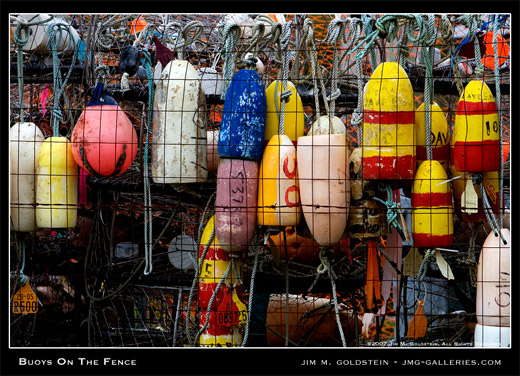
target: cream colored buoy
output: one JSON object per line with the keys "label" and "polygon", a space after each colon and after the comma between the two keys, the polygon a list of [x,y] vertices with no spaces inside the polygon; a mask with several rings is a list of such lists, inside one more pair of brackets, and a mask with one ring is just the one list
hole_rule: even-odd
{"label": "cream colored buoy", "polygon": [[300,223],[301,215],[301,207],[297,173],[296,150],[290,138],[285,135],[274,135],[269,142],[264,151],[259,173],[258,198],[258,221],[259,225],[273,226],[295,226]]}
{"label": "cream colored buoy", "polygon": [[379,65],[372,75],[366,87],[366,94],[364,100],[362,152],[363,179],[413,179],[415,168],[415,146],[414,103],[413,88],[404,69],[396,62],[386,62]]}
{"label": "cream colored buoy", "polygon": [[323,115],[314,122],[309,131],[307,135],[315,135],[338,134],[344,134],[346,137],[347,131],[345,125],[341,119],[335,116],[330,117],[329,115]]}
{"label": "cream colored buoy", "polygon": [[[301,98],[293,82],[287,81],[287,88],[292,93],[285,105],[284,112],[284,135],[288,136],[291,141],[296,145],[298,138],[303,136],[304,132],[304,112]],[[265,131],[264,137],[266,141],[270,141],[274,135],[279,135],[279,112],[281,112],[282,104],[280,97],[283,90],[283,81],[278,80],[271,83],[266,90],[267,112]]]}
{"label": "cream colored buoy", "polygon": [[163,70],[160,81],[156,88],[155,94],[151,154],[152,176],[154,183],[188,183],[203,182],[207,180],[207,139],[205,117],[205,97],[197,71],[188,61],[180,60],[174,60],[169,62]]}
{"label": "cream colored buoy", "polygon": [[446,172],[439,161],[432,160],[422,162],[417,171],[412,188],[412,226],[413,242],[415,247],[430,248],[448,246],[453,243],[453,212],[452,193],[449,183],[442,183],[448,180]]}
{"label": "cream colored buoy", "polygon": [[297,152],[299,183],[302,208],[306,222],[315,239],[321,247],[330,247],[335,245],[340,239],[346,227],[349,210],[350,190],[346,137],[342,134],[331,134],[333,135],[307,136],[299,137]]}
{"label": "cream colored buoy", "polygon": [[11,218],[12,229],[16,231],[29,232],[37,230],[35,213],[36,193],[35,194],[36,170],[37,160],[41,146],[45,139],[43,134],[39,128],[33,123],[29,122],[17,123],[10,129],[10,196]]}
{"label": "cream colored buoy", "polygon": [[37,179],[36,194],[36,221],[38,227],[47,228],[70,228],[75,227],[76,223],[78,198],[78,167],[72,155],[72,145],[66,137],[49,137],[42,144],[38,157],[36,175]]}

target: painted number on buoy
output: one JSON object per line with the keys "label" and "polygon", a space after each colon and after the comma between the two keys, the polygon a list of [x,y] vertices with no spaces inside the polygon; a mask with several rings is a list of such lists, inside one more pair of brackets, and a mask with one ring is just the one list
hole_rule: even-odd
{"label": "painted number on buoy", "polygon": [[[289,207],[294,207],[300,205],[300,199],[299,188],[294,184],[287,188],[285,192],[285,204]],[[292,171],[289,171],[289,156],[287,156],[283,163],[283,171],[286,177],[290,179],[294,179],[296,175],[297,167],[297,162],[295,158],[293,158],[293,167]],[[296,200],[292,201],[291,200],[290,194],[294,192],[292,196]]]}
{"label": "painted number on buoy", "polygon": [[241,185],[231,189],[232,194],[232,201],[242,204],[244,201],[244,195],[243,195],[245,188],[244,186],[245,182],[245,177],[243,172],[239,171],[236,176],[231,175],[231,179],[236,179],[240,178],[240,183]]}
{"label": "painted number on buoy", "polygon": [[20,288],[13,298],[12,309],[13,314],[21,314],[38,313],[38,304],[36,294],[31,290],[28,281],[25,285]]}

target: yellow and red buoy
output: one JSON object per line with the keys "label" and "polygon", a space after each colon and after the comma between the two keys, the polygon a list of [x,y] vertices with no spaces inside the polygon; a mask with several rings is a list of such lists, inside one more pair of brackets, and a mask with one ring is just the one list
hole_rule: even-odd
{"label": "yellow and red buoy", "polygon": [[482,81],[476,80],[469,82],[460,98],[458,103],[452,140],[453,163],[456,169],[461,172],[477,172],[498,171],[501,165],[500,144],[500,133],[497,110],[493,95],[487,85]]}
{"label": "yellow and red buoy", "polygon": [[[435,102],[430,106],[431,120],[431,137],[432,159],[439,161],[446,171],[448,172],[450,148],[450,137],[447,120],[440,106]],[[417,167],[427,158],[426,131],[425,122],[425,105],[423,102],[415,112],[416,138],[416,151]]]}
{"label": "yellow and red buoy", "polygon": [[424,161],[419,167],[414,180],[412,191],[412,230],[414,246],[420,248],[429,248],[447,246],[451,245],[453,241],[453,209],[451,189],[449,183],[446,183],[447,175],[441,164],[438,161],[432,160],[430,161]]}
{"label": "yellow and red buoy", "polygon": [[364,179],[413,179],[415,168],[415,146],[414,103],[413,88],[404,69],[397,62],[386,62],[379,65],[372,75],[367,85],[364,106],[362,150],[362,173]]}

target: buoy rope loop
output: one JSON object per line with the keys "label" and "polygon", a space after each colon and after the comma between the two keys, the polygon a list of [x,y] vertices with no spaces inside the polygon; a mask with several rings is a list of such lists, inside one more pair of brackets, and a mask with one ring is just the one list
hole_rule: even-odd
{"label": "buoy rope loop", "polygon": [[499,236],[504,244],[508,244],[504,237],[491,207],[482,181],[480,181],[479,186],[480,191],[483,203],[483,210],[495,236]]}
{"label": "buoy rope loop", "polygon": [[[281,104],[281,110],[279,113],[279,135],[284,135],[284,130],[285,105],[289,98],[292,93],[291,90],[287,90],[287,84],[289,76],[289,54],[290,56],[289,46],[291,38],[292,30],[292,21],[289,21],[282,26],[282,31],[280,39],[280,45],[282,52],[282,83],[283,91],[280,96]],[[278,81],[275,88],[275,93],[278,93],[277,88]],[[275,102],[278,112],[278,104],[276,99]]]}
{"label": "buoy rope loop", "polygon": [[427,159],[430,161],[433,159],[433,155],[431,141],[431,107],[433,103],[434,93],[433,74],[434,52],[434,46],[436,39],[435,19],[434,15],[430,14],[427,17],[428,20],[424,29],[425,31],[421,39],[422,43],[423,60],[426,66],[425,79],[424,96],[425,112],[424,110],[425,124],[425,142],[427,155]]}
{"label": "buoy rope loop", "polygon": [[265,25],[262,23],[256,23],[252,28],[252,36],[249,41],[249,45],[246,49],[243,55],[244,56],[242,60],[246,65],[246,66],[255,67],[257,62],[258,46],[259,43],[263,38],[265,31]]}
{"label": "buoy rope loop", "polygon": [[422,282],[427,273],[427,272],[432,261],[434,261],[435,257],[435,252],[434,254],[433,249],[428,249],[426,252],[420,267],[417,275],[418,281]]}
{"label": "buoy rope loop", "polygon": [[225,58],[224,67],[224,77],[223,88],[221,96],[221,100],[224,100],[226,95],[227,89],[233,76],[234,72],[234,58],[233,56],[234,50],[240,39],[241,33],[241,29],[239,25],[235,23],[228,23],[221,26],[219,31],[224,41],[224,54]]}

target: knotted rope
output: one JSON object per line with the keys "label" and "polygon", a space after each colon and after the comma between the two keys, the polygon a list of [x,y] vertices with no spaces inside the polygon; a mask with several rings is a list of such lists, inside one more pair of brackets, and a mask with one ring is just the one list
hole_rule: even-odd
{"label": "knotted rope", "polygon": [[341,91],[338,87],[339,71],[338,44],[341,40],[344,40],[345,34],[345,21],[341,19],[336,18],[329,23],[328,30],[327,38],[328,43],[333,45],[334,54],[333,55],[332,77],[331,84],[331,95],[327,98],[330,102],[329,107],[330,113],[329,111],[330,116],[335,116],[335,100],[341,95]]}

